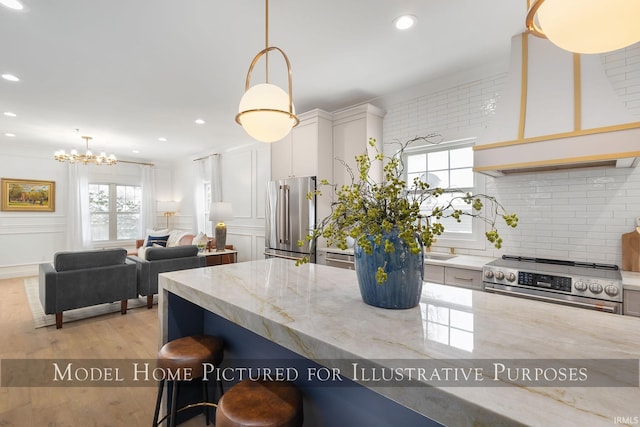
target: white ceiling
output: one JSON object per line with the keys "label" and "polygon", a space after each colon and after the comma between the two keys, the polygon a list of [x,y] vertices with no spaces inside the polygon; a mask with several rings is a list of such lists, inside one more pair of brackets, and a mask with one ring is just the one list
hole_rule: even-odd
{"label": "white ceiling", "polygon": [[[0,79],[0,112],[10,111],[19,115],[13,118],[0,115],[0,153],[2,144],[44,145],[49,150],[85,147],[80,135],[91,135],[93,152],[104,150],[128,160],[163,161],[221,150],[250,140],[234,120],[250,61],[264,46],[264,0],[45,0],[22,0],[25,10],[16,11],[0,6],[0,73],[13,73],[22,79],[17,84]],[[445,75],[507,56],[512,35],[524,30],[526,0],[270,0],[270,43],[284,50],[292,62],[294,103],[298,112],[319,108],[332,111],[393,93]],[[404,33],[394,29],[391,20],[405,12],[418,16],[417,26]],[[285,68],[280,58],[270,54],[270,82],[284,86]],[[257,64],[252,81],[257,84],[264,80],[264,62]],[[206,125],[193,124],[196,117],[206,119]],[[16,134],[14,139],[3,135],[8,132]]]}

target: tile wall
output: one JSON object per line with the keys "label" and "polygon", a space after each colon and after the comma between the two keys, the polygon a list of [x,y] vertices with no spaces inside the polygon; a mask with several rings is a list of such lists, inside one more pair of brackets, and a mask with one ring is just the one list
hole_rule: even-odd
{"label": "tile wall", "polygon": [[[621,264],[621,234],[634,230],[636,217],[640,217],[640,169],[589,168],[566,171],[547,172],[486,179],[487,193],[496,195],[509,211],[515,211],[520,217],[520,227],[502,232],[505,243],[500,251],[488,247],[483,251],[458,249],[459,253],[496,256],[505,253]],[[481,74],[465,83],[449,85],[443,84],[441,88],[389,106],[384,121],[384,142],[403,140],[430,132],[442,133],[446,139],[477,136],[490,121],[507,76],[506,72]],[[632,114],[640,121],[640,43],[630,47],[601,57],[604,69],[615,90]]]}

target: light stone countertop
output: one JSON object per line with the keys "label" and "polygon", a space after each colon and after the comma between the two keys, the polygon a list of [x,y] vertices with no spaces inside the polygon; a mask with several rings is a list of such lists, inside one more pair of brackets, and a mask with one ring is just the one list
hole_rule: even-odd
{"label": "light stone countertop", "polygon": [[[610,376],[611,359],[631,359],[635,370],[640,358],[640,318],[612,314],[441,285],[425,284],[420,305],[410,310],[385,310],[366,305],[361,300],[354,271],[311,264],[295,267],[293,262],[280,259],[271,259],[160,274],[161,287],[291,350],[314,361],[356,358],[393,366],[393,360],[447,360],[454,364],[467,359],[608,359],[599,375]],[[374,387],[373,390],[446,425],[455,426],[531,425],[538,426],[605,426],[622,425],[615,417],[640,417],[640,387],[530,387],[516,386],[494,387],[435,387]],[[166,302],[160,290],[162,320]]]}
{"label": "light stone countertop", "polygon": [[[448,258],[448,254],[440,252],[425,252],[425,264],[444,266],[477,270],[481,270],[485,264],[497,259],[493,257],[456,254],[448,259],[439,259],[443,256]],[[331,248],[323,247],[316,250],[323,252],[339,253],[353,255],[353,250],[352,248],[344,250],[337,248]],[[433,255],[433,259],[429,257]]]}
{"label": "light stone countertop", "polygon": [[622,271],[622,277],[624,289],[635,290],[640,291],[640,273],[638,272]]}

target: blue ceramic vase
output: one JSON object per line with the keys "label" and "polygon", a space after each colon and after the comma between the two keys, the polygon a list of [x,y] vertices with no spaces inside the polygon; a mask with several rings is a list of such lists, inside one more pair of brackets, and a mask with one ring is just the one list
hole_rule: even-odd
{"label": "blue ceramic vase", "polygon": [[[417,254],[412,254],[407,245],[398,235],[397,231],[393,230],[385,234],[380,245],[375,244],[372,237],[367,237],[371,242],[373,250],[370,256],[358,244],[354,246],[355,266],[359,286],[363,301],[367,304],[372,306],[390,309],[407,309],[417,306],[420,300],[423,282],[424,270],[424,255],[422,249],[422,243],[415,237],[422,250]],[[376,282],[376,274],[378,267],[382,267],[387,274],[387,281],[381,284]],[[384,250],[384,240],[392,241],[396,251],[388,253]]]}

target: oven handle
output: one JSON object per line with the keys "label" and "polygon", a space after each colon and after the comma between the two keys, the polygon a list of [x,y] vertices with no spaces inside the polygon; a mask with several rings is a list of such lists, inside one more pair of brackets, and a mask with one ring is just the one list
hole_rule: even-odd
{"label": "oven handle", "polygon": [[301,257],[295,257],[277,254],[272,253],[268,252],[264,252],[264,255],[270,258],[279,258],[288,260],[292,260],[297,261],[303,258]]}
{"label": "oven handle", "polygon": [[537,300],[550,302],[559,303],[567,305],[579,306],[585,308],[608,312],[611,313],[615,313],[615,307],[585,303],[541,296],[538,295],[526,294],[495,288],[485,288],[486,291],[496,293],[507,295],[527,298]]}

